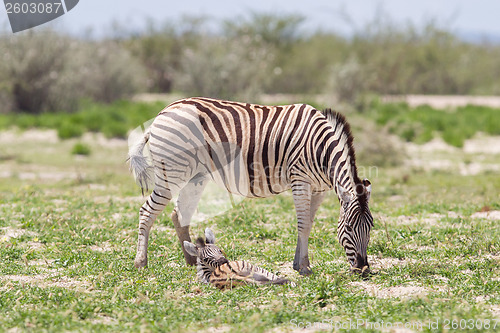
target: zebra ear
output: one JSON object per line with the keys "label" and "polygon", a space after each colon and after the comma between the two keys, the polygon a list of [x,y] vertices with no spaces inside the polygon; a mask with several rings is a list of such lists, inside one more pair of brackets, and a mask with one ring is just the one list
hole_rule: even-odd
{"label": "zebra ear", "polygon": [[198,255],[198,250],[195,244],[192,243],[187,241],[184,241],[183,244],[185,251],[192,256],[197,257]]}
{"label": "zebra ear", "polygon": [[210,228],[206,228],[205,231],[206,243],[209,244],[215,244],[215,236],[213,232]]}
{"label": "zebra ear", "polygon": [[343,202],[341,203],[348,204],[351,200],[352,198],[350,193],[343,187],[342,187],[339,182],[337,185],[338,190],[338,194],[337,192],[339,199]]}
{"label": "zebra ear", "polygon": [[369,180],[368,179],[364,179],[363,181],[363,185],[365,186],[366,195],[367,199],[367,201],[369,201],[371,194],[371,184]]}

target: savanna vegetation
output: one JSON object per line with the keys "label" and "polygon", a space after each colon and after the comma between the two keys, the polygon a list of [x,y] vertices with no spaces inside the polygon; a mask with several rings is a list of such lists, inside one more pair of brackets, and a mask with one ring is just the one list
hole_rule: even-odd
{"label": "savanna vegetation", "polygon": [[[121,28],[106,39],[76,38],[48,30],[0,36],[0,331],[210,332],[286,332],[299,328],[380,331],[382,323],[409,325],[413,331],[491,331],[500,330],[500,205],[499,150],[481,150],[482,138],[500,135],[499,109],[471,106],[437,111],[427,106],[413,108],[403,103],[382,103],[378,96],[385,94],[500,94],[500,46],[487,43],[469,43],[432,23],[423,28],[375,21],[348,38],[332,32],[306,32],[301,29],[302,17],[251,16],[218,23],[215,29],[204,19],[185,19],[162,25],[152,23],[146,32],[137,33]],[[243,287],[223,293],[197,281],[194,267],[186,267],[169,214],[163,214],[154,225],[149,246],[149,267],[139,271],[133,265],[137,237],[138,211],[145,199],[126,166],[128,132],[156,115],[169,102],[183,96],[196,95],[264,102],[263,93],[273,96],[274,104],[307,102],[320,109],[331,106],[346,114],[354,133],[360,176],[369,178],[374,186],[370,206],[375,218],[368,254],[373,274],[366,278],[350,274],[344,251],[336,239],[338,200],[332,193],[320,208],[309,240],[313,275],[303,278],[291,269],[297,234],[293,201],[289,193],[263,200],[243,200],[215,214],[219,198],[211,192],[201,200],[199,218],[192,225],[192,236],[202,235],[205,227],[211,227],[230,260],[244,259],[293,280],[298,286]],[[162,93],[163,102],[141,102],[131,97],[141,92]],[[444,147],[418,146],[438,137],[449,145]],[[461,149],[469,139],[478,140],[477,149]]]}
{"label": "savanna vegetation", "polygon": [[339,101],[355,102],[371,94],[499,94],[500,46],[486,42],[472,43],[466,42],[432,21],[424,27],[417,27],[411,23],[397,24],[388,19],[377,18],[348,37],[333,32],[321,31],[313,32],[302,29],[303,18],[299,16],[277,16],[262,14],[254,14],[246,17],[216,23],[206,18],[185,18],[163,24],[151,23],[146,31],[138,32],[127,31],[126,25],[117,28],[104,39],[80,38],[65,35],[52,30],[30,31],[14,35],[5,33],[0,36],[0,110],[31,113],[76,111],[87,101],[108,103],[141,92],[178,93],[182,94],[257,101],[259,94],[325,94]]}
{"label": "savanna vegetation", "polygon": [[[153,226],[149,249],[149,268],[139,271],[133,267],[137,235],[138,211],[144,199],[129,173],[125,162],[127,145],[125,140],[102,141],[100,134],[85,135],[85,143],[92,152],[88,154],[79,146],[81,139],[58,140],[46,132],[29,131],[20,136],[10,136],[7,131],[0,141],[2,179],[0,185],[0,325],[4,330],[51,331],[196,332],[216,328],[222,331],[259,332],[274,330],[284,332],[308,325],[329,330],[336,325],[376,332],[381,330],[366,323],[409,323],[417,331],[436,331],[429,328],[430,322],[439,321],[439,332],[447,325],[451,331],[459,331],[460,324],[469,326],[471,331],[498,331],[500,289],[499,270],[500,230],[498,224],[500,178],[497,173],[485,170],[475,174],[463,175],[457,170],[427,170],[417,166],[387,166],[369,170],[367,164],[359,162],[360,172],[374,183],[371,206],[375,221],[368,253],[373,275],[366,279],[350,274],[344,251],[336,239],[338,200],[333,194],[328,196],[318,213],[310,239],[310,249],[314,275],[301,278],[291,267],[296,241],[296,221],[291,195],[286,193],[274,198],[258,200],[244,200],[231,209],[216,215],[206,215],[192,226],[192,236],[202,235],[207,225],[215,231],[220,245],[231,260],[245,259],[295,281],[299,286],[242,287],[233,291],[223,292],[197,282],[195,268],[186,266],[169,214],[172,204]],[[471,160],[494,164],[500,163],[499,155],[453,152],[425,152],[425,159],[449,160],[458,165]],[[360,139],[366,120],[354,125],[354,135]],[[214,206],[215,200],[209,196],[202,200],[202,206]]]}

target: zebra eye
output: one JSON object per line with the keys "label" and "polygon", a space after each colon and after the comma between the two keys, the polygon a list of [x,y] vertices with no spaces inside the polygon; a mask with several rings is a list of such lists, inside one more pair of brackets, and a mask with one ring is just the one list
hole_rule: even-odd
{"label": "zebra eye", "polygon": [[352,232],[352,227],[348,224],[346,224],[346,228],[348,232]]}

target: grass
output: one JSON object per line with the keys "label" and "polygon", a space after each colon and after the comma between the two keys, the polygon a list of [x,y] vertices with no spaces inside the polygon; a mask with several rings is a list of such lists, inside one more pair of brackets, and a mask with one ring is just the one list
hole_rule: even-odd
{"label": "grass", "polygon": [[[490,135],[500,135],[500,122],[497,121],[500,113],[498,109],[471,105],[453,110],[437,110],[427,106],[420,106],[412,109],[406,103],[396,103],[390,104],[380,103],[375,100],[367,106],[361,106],[366,111],[361,116],[367,116],[375,121],[377,125],[387,127],[390,132],[399,136],[404,140],[421,144],[429,141],[438,136],[452,146],[462,147],[465,141],[480,132]],[[24,114],[0,114],[0,129],[5,129],[15,126],[21,129],[37,128],[56,129],[60,139],[80,138],[85,132],[101,132],[108,138],[126,138],[128,132],[137,126],[155,117],[158,111],[166,106],[161,102],[142,102],[118,101],[111,104],[88,103],[76,113],[45,113],[40,115]]]}
{"label": "grass", "polygon": [[[365,331],[379,331],[376,325],[385,322],[429,325],[439,319],[439,331],[463,320],[499,327],[500,287],[499,273],[500,231],[497,220],[472,215],[481,210],[499,210],[500,180],[496,174],[485,172],[472,176],[463,176],[458,173],[401,168],[379,168],[377,176],[371,178],[373,189],[371,208],[376,220],[368,251],[374,274],[367,281],[349,273],[344,253],[336,239],[337,199],[330,195],[319,209],[310,240],[310,250],[314,275],[303,278],[291,270],[296,240],[296,223],[291,195],[287,193],[269,199],[241,201],[234,209],[193,224],[191,234],[198,237],[208,225],[214,229],[218,242],[230,259],[244,259],[294,280],[299,286],[243,287],[225,293],[197,282],[195,269],[185,265],[169,214],[172,208],[171,203],[154,226],[149,245],[149,268],[139,271],[133,267],[136,243],[139,208],[144,200],[129,173],[125,162],[126,142],[103,144],[95,135],[87,138],[85,144],[93,153],[84,158],[72,156],[72,149],[80,140],[47,141],[17,140],[0,142],[1,170],[11,174],[0,182],[0,325],[5,330],[17,328],[23,331],[205,331],[211,328],[239,332],[286,331],[305,326],[329,328],[333,325],[362,324]],[[476,160],[474,156],[459,156],[455,153],[448,158]],[[500,163],[498,154],[487,157],[491,163]],[[423,331],[431,331],[433,327],[423,326]]]}
{"label": "grass", "polygon": [[89,155],[91,154],[91,150],[89,146],[84,143],[80,142],[77,142],[73,147],[72,151],[70,152],[74,155],[85,155],[83,156]]}
{"label": "grass", "polygon": [[452,110],[437,110],[427,106],[420,106],[412,109],[405,103],[385,104],[374,102],[368,109],[368,115],[374,119],[378,125],[388,126],[390,132],[398,135],[405,140],[418,143],[424,143],[429,141],[436,136],[441,136],[444,141],[453,146],[462,147],[465,140],[469,139],[474,136],[477,132],[482,132],[489,135],[500,135],[499,109],[470,105]]}
{"label": "grass", "polygon": [[44,113],[40,115],[26,114],[0,114],[0,129],[6,129],[15,126],[23,130],[31,128],[56,129],[59,138],[66,139],[80,137],[86,132],[102,132],[107,138],[126,138],[128,131],[134,128],[148,120],[155,117],[159,111],[165,106],[162,102],[148,103],[143,103],[127,101],[118,101],[111,104],[88,103],[81,108],[78,112],[72,113]]}

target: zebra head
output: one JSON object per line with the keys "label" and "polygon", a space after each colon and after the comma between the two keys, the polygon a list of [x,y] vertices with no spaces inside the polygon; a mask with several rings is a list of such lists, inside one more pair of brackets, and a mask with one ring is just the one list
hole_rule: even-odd
{"label": "zebra head", "polygon": [[337,183],[337,191],[341,205],[338,229],[339,242],[343,246],[352,271],[365,274],[369,272],[369,266],[367,258],[367,249],[370,238],[370,231],[373,226],[373,219],[368,204],[371,192],[371,184],[367,179],[357,183],[353,191],[349,191]]}
{"label": "zebra head", "polygon": [[212,230],[206,227],[205,234],[205,239],[199,237],[196,241],[196,245],[188,241],[184,241],[183,244],[186,251],[191,255],[197,257],[197,273],[200,280],[206,283],[209,283],[211,274],[215,269],[224,264],[229,262],[226,258],[224,253],[220,248],[215,245],[215,236]]}

